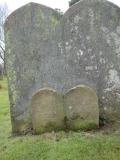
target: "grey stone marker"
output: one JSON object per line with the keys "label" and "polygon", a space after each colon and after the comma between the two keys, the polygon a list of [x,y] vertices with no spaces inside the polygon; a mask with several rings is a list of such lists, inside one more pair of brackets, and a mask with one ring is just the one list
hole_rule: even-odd
{"label": "grey stone marker", "polygon": [[54,64],[57,54],[56,42],[54,32],[55,34],[55,28],[57,24],[60,17],[58,13],[52,9],[35,3],[30,3],[20,8],[11,14],[6,21],[5,26],[6,53],[5,57],[6,61],[7,74],[8,78],[9,86],[10,108],[11,112],[12,126],[13,132],[21,134],[28,131],[32,127],[31,120],[31,109],[30,107],[32,96],[43,87],[51,87],[54,83],[54,76],[52,73],[52,68],[55,68]]}
{"label": "grey stone marker", "polygon": [[108,118],[116,118],[120,113],[120,9],[115,5],[105,0],[81,0],[75,4],[64,14],[62,19],[60,21],[60,15],[54,10],[45,6],[33,3],[28,4],[22,7],[11,14],[6,21],[5,26],[5,30],[6,52],[5,57],[9,88],[10,105],[12,124],[13,132],[22,134],[32,127],[31,102],[32,97],[42,88],[52,88],[58,92],[56,93],[64,94],[71,88],[83,84],[92,88],[97,91],[98,99],[99,97],[100,116],[108,116]]}
{"label": "grey stone marker", "polygon": [[39,134],[50,131],[54,131],[63,130],[64,128],[64,116],[65,118],[64,111],[63,98],[62,96],[57,94],[56,91],[49,89],[43,89],[41,90],[33,96],[32,101],[32,118],[33,128],[35,133]]}
{"label": "grey stone marker", "polygon": [[98,99],[96,94],[94,90],[93,89],[86,86],[80,85],[81,86],[76,86],[76,87],[70,90],[66,93],[64,98],[65,106],[66,115],[67,121],[66,120],[67,127],[74,130],[78,130],[81,129],[86,130],[98,127],[99,125],[99,114]]}
{"label": "grey stone marker", "polygon": [[81,0],[75,4],[65,13],[61,22],[62,29],[63,35],[62,47],[60,47],[61,51],[60,53],[64,55],[65,63],[65,69],[66,73],[64,79],[65,87],[64,85],[64,90],[67,90],[76,86],[82,84],[86,85],[96,90],[97,90],[97,94],[99,98],[100,116],[106,116],[111,119],[111,116],[117,117],[117,115],[120,115],[120,8],[110,2],[103,0]]}

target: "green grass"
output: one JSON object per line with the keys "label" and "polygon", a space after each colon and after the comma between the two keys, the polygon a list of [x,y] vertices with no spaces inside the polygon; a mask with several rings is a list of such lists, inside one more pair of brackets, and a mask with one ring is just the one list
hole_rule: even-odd
{"label": "green grass", "polygon": [[45,134],[40,136],[34,136],[12,137],[11,134],[11,127],[9,111],[9,105],[7,89],[7,82],[5,79],[4,81],[0,81],[0,85],[2,85],[2,89],[0,89],[0,160],[120,160],[120,132],[113,132],[110,134],[105,134],[105,135],[100,132],[89,132],[91,133],[85,132],[71,132],[67,133],[63,132],[55,133],[54,132]]}

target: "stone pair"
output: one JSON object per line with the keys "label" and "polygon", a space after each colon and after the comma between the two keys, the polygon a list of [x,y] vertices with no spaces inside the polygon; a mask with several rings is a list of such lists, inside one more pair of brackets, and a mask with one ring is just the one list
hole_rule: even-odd
{"label": "stone pair", "polygon": [[76,86],[76,87],[71,89],[64,95],[58,94],[55,90],[49,89],[42,89],[33,96],[31,105],[32,109],[32,120],[34,132],[37,134],[55,130],[55,131],[60,130],[66,129],[79,130],[81,129],[86,130],[94,128],[99,126],[99,117],[98,100],[97,96],[94,90],[86,86],[81,85],[80,86]]}

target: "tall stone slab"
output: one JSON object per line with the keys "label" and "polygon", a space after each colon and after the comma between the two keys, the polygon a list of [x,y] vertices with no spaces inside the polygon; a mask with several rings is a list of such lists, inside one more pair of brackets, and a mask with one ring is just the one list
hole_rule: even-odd
{"label": "tall stone slab", "polygon": [[53,87],[55,83],[54,76],[52,70],[56,70],[54,65],[57,54],[56,42],[54,32],[55,34],[55,28],[58,23],[60,16],[57,12],[50,8],[34,3],[29,3],[12,13],[7,19],[5,25],[6,54],[5,56],[9,87],[10,107],[11,111],[12,127],[14,133],[23,133],[28,131],[31,127],[31,110],[30,106],[32,97],[37,91],[44,87]]}
{"label": "tall stone slab", "polygon": [[110,118],[111,114],[120,114],[120,8],[110,2],[103,0],[80,0],[79,2],[70,7],[68,11],[65,13],[61,22],[62,30],[63,37],[62,46],[59,44],[61,50],[60,54],[64,53],[65,63],[65,69],[66,73],[64,79],[65,85],[64,90],[72,88],[77,85],[82,84],[89,86],[96,90],[99,97],[99,103],[101,115],[105,114]]}

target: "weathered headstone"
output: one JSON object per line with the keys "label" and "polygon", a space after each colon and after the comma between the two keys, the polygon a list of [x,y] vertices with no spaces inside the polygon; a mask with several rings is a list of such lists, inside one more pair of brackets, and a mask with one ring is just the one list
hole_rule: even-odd
{"label": "weathered headstone", "polygon": [[86,130],[98,127],[99,125],[99,114],[98,99],[96,94],[94,90],[86,86],[80,85],[82,86],[77,86],[66,93],[66,94],[64,98],[65,103],[66,119],[67,117],[66,122],[68,128],[75,130],[81,129]]}
{"label": "weathered headstone", "polygon": [[43,89],[41,90],[33,96],[32,101],[32,118],[33,128],[34,130],[37,134],[46,132],[55,130],[56,131],[63,129],[64,129],[64,116],[65,118],[64,112],[63,97],[60,95],[56,93],[56,91],[48,89]]}
{"label": "weathered headstone", "polygon": [[58,92],[56,93],[64,94],[71,88],[83,84],[92,88],[97,91],[97,94],[99,98],[100,116],[104,114],[108,115],[109,119],[112,115],[120,114],[120,9],[115,5],[105,0],[80,0],[80,2],[76,3],[64,14],[62,19],[60,21],[60,16],[55,10],[38,4],[32,3],[28,4],[17,10],[9,16],[5,24],[5,29],[6,51],[5,57],[9,86],[10,103],[13,131],[15,133],[22,133],[32,127],[31,110],[31,99],[41,88],[52,88]]}
{"label": "weathered headstone", "polygon": [[20,8],[11,14],[6,21],[5,26],[6,53],[5,57],[6,61],[7,75],[8,76],[9,88],[10,103],[11,113],[13,132],[16,133],[22,133],[32,127],[31,122],[31,110],[30,105],[32,96],[39,90],[44,87],[52,87],[54,83],[54,76],[51,71],[56,67],[53,62],[57,63],[55,60],[57,56],[57,46],[54,33],[55,32],[55,28],[57,24],[60,17],[57,12],[50,8],[34,3],[30,3]]}
{"label": "weathered headstone", "polygon": [[62,52],[65,60],[65,69],[66,73],[64,77],[64,81],[65,85],[63,90],[65,89],[67,90],[77,85],[83,84],[88,86],[96,90],[99,98],[100,116],[104,114],[110,119],[111,114],[120,114],[120,8],[110,2],[103,0],[79,0],[81,1],[70,7],[68,11],[64,15],[61,23],[63,35],[63,41],[59,44],[62,56]]}

